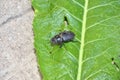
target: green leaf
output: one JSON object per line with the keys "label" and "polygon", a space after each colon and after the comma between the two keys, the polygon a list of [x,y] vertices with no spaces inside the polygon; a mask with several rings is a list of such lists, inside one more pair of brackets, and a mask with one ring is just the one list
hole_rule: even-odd
{"label": "green leaf", "polygon": [[[35,36],[34,37],[35,42],[34,43],[36,51],[37,59],[39,67],[43,77],[43,80],[120,80],[120,0],[32,0],[32,4],[35,10],[35,15],[33,23],[33,28]],[[75,33],[75,38],[76,42],[70,42],[64,44],[66,45],[61,48],[60,49],[58,45],[52,47],[50,41],[52,37],[64,30],[69,30]],[[66,25],[64,20],[65,16],[70,24]]]}

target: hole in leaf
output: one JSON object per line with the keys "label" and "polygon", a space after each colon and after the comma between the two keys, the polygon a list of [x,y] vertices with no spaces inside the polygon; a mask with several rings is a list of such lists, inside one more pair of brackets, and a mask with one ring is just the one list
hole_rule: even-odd
{"label": "hole in leaf", "polygon": [[114,60],[116,59],[112,58],[111,57],[112,63],[116,68],[118,72],[119,70],[120,72],[120,69],[118,65]]}
{"label": "hole in leaf", "polygon": [[64,20],[65,26],[69,25],[69,24],[68,20],[66,16],[64,16]]}

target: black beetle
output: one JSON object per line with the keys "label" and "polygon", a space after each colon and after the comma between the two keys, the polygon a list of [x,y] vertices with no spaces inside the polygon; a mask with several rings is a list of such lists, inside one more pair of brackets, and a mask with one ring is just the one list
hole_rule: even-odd
{"label": "black beetle", "polygon": [[71,31],[64,31],[56,35],[51,39],[51,43],[52,45],[55,44],[60,45],[60,49],[62,47],[63,43],[73,41],[73,40],[75,36],[75,34]]}

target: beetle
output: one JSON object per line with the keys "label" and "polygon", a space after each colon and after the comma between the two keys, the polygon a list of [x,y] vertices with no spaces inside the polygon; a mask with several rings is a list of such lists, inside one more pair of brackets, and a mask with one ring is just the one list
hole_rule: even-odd
{"label": "beetle", "polygon": [[56,35],[52,38],[51,39],[51,44],[54,45],[60,45],[60,49],[64,43],[68,42],[73,41],[73,40],[75,36],[75,34],[71,31],[64,31]]}

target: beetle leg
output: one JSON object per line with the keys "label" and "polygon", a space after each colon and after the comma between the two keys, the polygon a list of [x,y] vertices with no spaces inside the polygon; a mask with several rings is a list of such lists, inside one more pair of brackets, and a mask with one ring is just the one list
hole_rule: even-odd
{"label": "beetle leg", "polygon": [[62,43],[61,43],[60,46],[61,49],[64,44]]}

